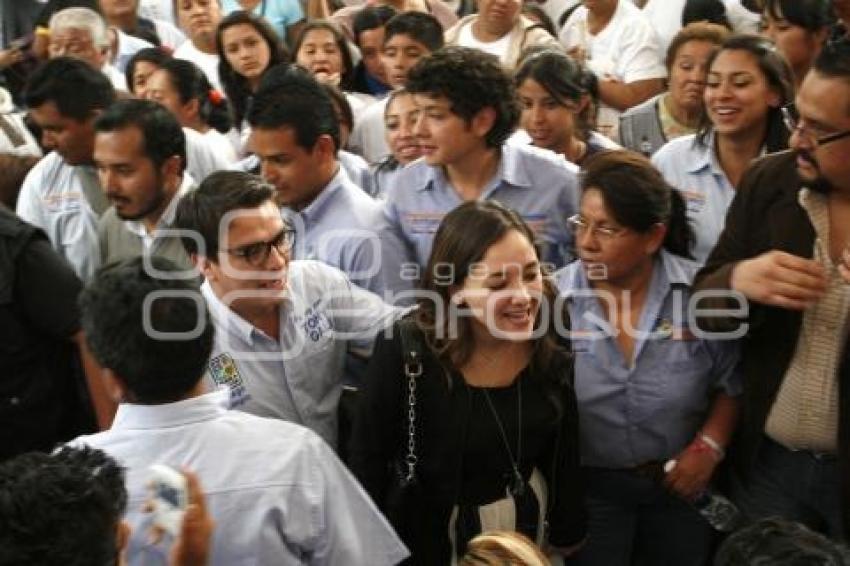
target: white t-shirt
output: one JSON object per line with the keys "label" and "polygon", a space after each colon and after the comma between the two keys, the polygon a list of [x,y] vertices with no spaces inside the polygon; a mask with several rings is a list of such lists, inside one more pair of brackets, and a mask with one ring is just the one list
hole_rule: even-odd
{"label": "white t-shirt", "polygon": [[560,17],[568,10],[579,4],[581,0],[546,0],[540,4],[540,5],[546,13],[551,19],[557,30]]}
{"label": "white t-shirt", "polygon": [[237,155],[234,147],[230,139],[225,135],[213,128],[211,128],[203,134],[212,150],[223,159],[229,166],[237,161]]}
{"label": "white t-shirt", "polygon": [[111,63],[119,72],[124,73],[128,63],[135,53],[142,49],[146,48],[155,47],[151,43],[138,37],[132,36],[114,27],[117,37],[117,43],[116,52],[112,59]]}
{"label": "white t-shirt", "polygon": [[218,71],[219,58],[218,55],[210,54],[201,51],[195,47],[191,40],[185,40],[183,44],[174,51],[173,56],[176,58],[190,61],[196,64],[204,72],[211,84],[216,90],[223,91]]}
{"label": "white t-shirt", "polygon": [[661,43],[662,55],[666,54],[666,50],[673,38],[682,29],[682,13],[687,0],[650,0],[643,6],[643,12],[649,22],[658,34]]}
{"label": "white t-shirt", "polygon": [[373,165],[379,162],[386,156],[390,154],[390,149],[387,144],[385,137],[384,114],[388,98],[383,98],[365,109],[360,115],[355,117],[355,124],[349,140],[349,150],[362,156],[369,164]]}
{"label": "white t-shirt", "polygon": [[496,41],[486,42],[482,42],[475,38],[472,28],[472,20],[461,28],[457,44],[464,47],[474,48],[498,57],[501,62],[505,63],[511,39],[511,34],[507,33]]}
{"label": "white t-shirt", "polygon": [[[559,39],[567,49],[582,48],[588,55],[587,66],[601,80],[612,79],[625,83],[666,77],[666,69],[664,65],[658,35],[642,12],[630,0],[619,0],[615,13],[606,27],[595,35],[591,35],[587,28],[588,9],[583,6],[577,8],[566,22],[559,35]],[[602,103],[600,107],[597,130],[614,140],[618,139],[617,131],[620,111]]]}
{"label": "white t-shirt", "polygon": [[233,161],[228,161],[228,157],[221,152],[213,141],[204,134],[192,129],[184,127],[183,131],[186,137],[187,171],[199,184],[210,174],[216,171],[227,170]]}
{"label": "white t-shirt", "polygon": [[107,63],[102,67],[101,71],[110,81],[116,91],[127,92],[128,88],[125,75],[111,64]]}
{"label": "white t-shirt", "polygon": [[169,21],[161,19],[151,18],[155,26],[156,32],[163,46],[175,51],[180,46],[186,41],[186,36],[181,30]]}
{"label": "white t-shirt", "polygon": [[140,0],[138,10],[140,16],[153,20],[162,20],[172,23],[176,23],[173,0]]}

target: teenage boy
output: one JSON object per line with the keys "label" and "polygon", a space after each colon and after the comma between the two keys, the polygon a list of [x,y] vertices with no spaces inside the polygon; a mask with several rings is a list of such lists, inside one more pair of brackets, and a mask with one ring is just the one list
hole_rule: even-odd
{"label": "teenage boy", "polygon": [[[386,23],[381,58],[388,85],[394,89],[405,86],[408,73],[417,62],[443,46],[443,28],[434,16],[419,12],[405,12],[395,16]],[[349,146],[353,152],[362,155],[371,165],[380,162],[390,151],[385,139],[384,116],[387,101],[384,99],[368,107],[356,123],[349,140]]]}
{"label": "teenage boy", "polygon": [[413,95],[420,112],[415,134],[424,152],[424,158],[411,164],[399,173],[393,185],[388,187],[385,214],[407,246],[410,256],[421,268],[426,266],[435,232],[444,215],[466,200],[495,199],[520,213],[534,231],[542,251],[542,260],[558,266],[565,265],[571,257],[573,238],[566,221],[576,210],[577,194],[577,171],[574,165],[550,152],[531,147],[504,143],[516,127],[520,113],[511,81],[495,56],[474,49],[454,46],[441,49],[418,63],[408,74],[407,88]]}

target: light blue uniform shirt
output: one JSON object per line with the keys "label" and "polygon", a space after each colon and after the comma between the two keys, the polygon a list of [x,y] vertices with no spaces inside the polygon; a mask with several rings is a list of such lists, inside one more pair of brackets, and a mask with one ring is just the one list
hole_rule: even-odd
{"label": "light blue uniform shirt", "polygon": [[358,565],[393,566],[409,554],[360,485],[323,441],[310,431],[294,424],[224,409],[222,394],[218,392],[162,405],[120,404],[111,429],[94,435],[76,438],[72,443],[102,449],[125,467],[128,502],[126,517],[132,528],[127,555],[130,566],[154,566],[168,564],[169,544],[150,545],[147,540],[152,515],[141,510],[149,495],[150,465],[163,464],[178,469],[183,466],[198,474],[209,510],[216,523],[211,542],[209,561],[210,566],[252,566],[260,564]]}
{"label": "light blue uniform shirt", "polygon": [[387,289],[398,290],[411,287],[411,283],[399,279],[400,265],[405,259],[401,252],[402,246],[384,218],[382,204],[372,198],[350,180],[344,168],[340,167],[336,175],[311,203],[299,212],[284,207],[281,213],[297,231],[294,259],[311,259],[321,261],[337,268],[344,272],[352,282],[381,296],[387,300],[392,298],[384,295]]}
{"label": "light blue uniform shirt", "polygon": [[580,420],[582,465],[610,468],[628,468],[654,461],[664,462],[684,449],[693,439],[707,417],[713,395],[720,390],[732,396],[740,395],[741,383],[736,368],[739,357],[737,341],[706,340],[697,338],[688,326],[688,307],[690,282],[699,265],[662,250],[656,260],[647,297],[636,331],[633,365],[625,360],[598,298],[594,295],[580,260],[555,273],[557,287],[567,298],[571,322],[573,349],[575,353],[575,384]]}
{"label": "light blue uniform shirt", "polygon": [[698,144],[693,134],[671,140],[659,149],[652,157],[651,161],[673,187],[679,190],[686,202],[688,218],[695,234],[696,240],[692,252],[696,261],[703,265],[723,230],[727,210],[735,194],[735,190],[720,166],[714,147],[714,134],[708,136],[706,145]]}
{"label": "light blue uniform shirt", "polygon": [[253,414],[296,422],[314,430],[332,446],[336,446],[337,428],[337,407],[342,389],[344,362],[350,348],[368,356],[376,335],[404,313],[404,309],[389,306],[376,295],[351,284],[340,270],[315,261],[291,261],[288,268],[287,297],[279,309],[280,317],[279,340],[272,338],[239,316],[215,295],[206,281],[200,288],[209,307],[216,330],[215,342],[206,377],[207,388],[230,387],[230,405]]}
{"label": "light blue uniform shirt", "polygon": [[[565,265],[573,254],[573,235],[566,220],[577,211],[577,168],[555,153],[534,147],[503,144],[499,166],[495,176],[484,188],[481,198],[496,200],[520,214],[533,230],[542,249],[542,260],[558,267]],[[422,268],[427,264],[436,231],[443,217],[464,202],[447,179],[442,167],[430,166],[422,159],[402,169],[387,190],[385,210],[388,220],[407,247],[408,257]]]}

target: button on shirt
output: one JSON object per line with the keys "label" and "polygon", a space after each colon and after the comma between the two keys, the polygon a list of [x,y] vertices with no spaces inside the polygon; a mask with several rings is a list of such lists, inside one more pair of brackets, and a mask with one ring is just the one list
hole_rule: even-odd
{"label": "button on shirt", "polygon": [[696,239],[692,252],[695,258],[700,264],[704,263],[723,230],[727,210],[735,194],[735,190],[720,165],[714,149],[714,135],[709,135],[704,146],[696,141],[695,135],[689,135],[672,140],[660,148],[652,157],[651,161],[673,187],[679,190],[686,203],[688,219],[694,231]]}
{"label": "button on shirt", "polygon": [[97,231],[98,214],[93,210],[85,196],[84,181],[99,187],[94,167],[82,165],[76,166],[68,165],[56,152],[52,152],[35,165],[23,182],[17,204],[16,212],[24,220],[42,229],[47,235],[52,245],[72,266],[79,277],[85,281],[90,279],[99,265],[100,256]]}
{"label": "button on shirt", "polygon": [[608,468],[629,468],[653,461],[663,461],[677,454],[689,444],[707,417],[712,397],[718,389],[734,397],[741,392],[740,377],[735,369],[739,358],[737,341],[700,339],[688,325],[689,284],[699,265],[662,250],[656,260],[646,301],[636,331],[633,364],[624,359],[606,315],[588,282],[580,260],[555,274],[556,283],[568,301],[575,358],[575,387],[579,409],[583,465]]}
{"label": "button on shirt", "polygon": [[297,231],[294,259],[311,259],[324,262],[343,271],[353,283],[384,297],[386,289],[401,290],[412,286],[400,278],[400,266],[404,259],[403,248],[396,235],[389,227],[383,215],[382,204],[374,200],[350,180],[344,168],[340,167],[337,173],[311,204],[299,212],[284,207],[281,211]]}
{"label": "button on shirt", "polygon": [[409,554],[367,495],[325,443],[308,429],[289,423],[224,409],[221,391],[164,405],[120,404],[111,430],[78,438],[71,443],[103,449],[127,469],[128,508],[126,518],[133,528],[127,554],[129,565],[167,565],[168,546],[146,544],[151,518],[141,510],[148,493],[149,467],[154,463],[187,468],[198,474],[210,513],[216,523],[211,543],[210,565],[229,566],[265,564],[358,565],[393,565]]}
{"label": "button on shirt", "polygon": [[215,295],[206,281],[201,288],[211,312],[216,329],[215,345],[208,367],[207,384],[210,389],[223,385],[230,387],[230,405],[257,415],[293,421],[311,428],[330,444],[335,447],[337,431],[337,407],[342,388],[343,367],[348,349],[370,352],[376,334],[406,311],[386,305],[378,296],[352,285],[339,270],[317,261],[291,261],[288,269],[287,298],[280,307],[280,340],[273,339],[236,314]]}
{"label": "button on shirt", "polygon": [[[496,175],[484,188],[481,198],[496,200],[519,213],[530,226],[543,250],[542,259],[559,267],[565,265],[573,254],[573,237],[566,220],[575,213],[577,202],[577,168],[559,156],[549,151],[533,147],[504,144],[501,149],[501,158]],[[387,190],[385,212],[391,225],[407,248],[408,257],[422,268],[426,265],[437,228],[445,214],[464,202],[451,185],[442,168],[429,165],[420,159],[401,170]]]}

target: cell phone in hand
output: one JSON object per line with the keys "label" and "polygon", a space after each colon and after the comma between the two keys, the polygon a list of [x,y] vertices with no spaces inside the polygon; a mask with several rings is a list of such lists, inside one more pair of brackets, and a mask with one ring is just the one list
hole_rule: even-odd
{"label": "cell phone in hand", "polygon": [[186,508],[188,504],[188,483],[186,477],[180,472],[166,465],[156,464],[149,467],[152,509],[154,525],[158,526],[175,537],[179,534]]}

